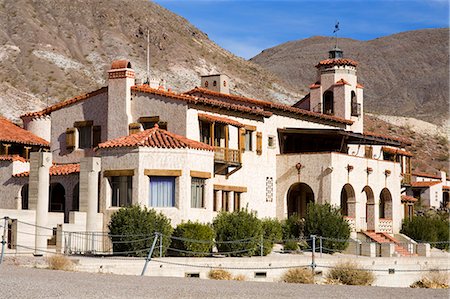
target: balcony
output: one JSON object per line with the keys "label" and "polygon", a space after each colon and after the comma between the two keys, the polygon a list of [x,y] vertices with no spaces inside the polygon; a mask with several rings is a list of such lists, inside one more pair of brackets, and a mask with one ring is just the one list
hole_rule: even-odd
{"label": "balcony", "polygon": [[215,152],[214,157],[215,163],[221,164],[225,164],[231,166],[240,166],[241,164],[241,154],[239,150],[220,147],[215,147],[214,150]]}

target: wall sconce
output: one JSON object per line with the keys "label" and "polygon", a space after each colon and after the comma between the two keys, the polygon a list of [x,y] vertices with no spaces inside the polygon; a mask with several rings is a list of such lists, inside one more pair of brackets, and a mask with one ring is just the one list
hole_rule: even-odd
{"label": "wall sconce", "polygon": [[391,171],[386,169],[384,172],[384,173],[386,177],[390,176],[391,172]]}
{"label": "wall sconce", "polygon": [[367,174],[371,174],[373,172],[373,168],[369,167],[367,167],[366,170]]}
{"label": "wall sconce", "polygon": [[334,168],[332,167],[334,166],[329,166],[324,170],[331,172],[332,172]]}
{"label": "wall sconce", "polygon": [[295,166],[297,170],[297,171],[299,175],[301,170],[304,166],[300,163],[297,163]]}
{"label": "wall sconce", "polygon": [[354,169],[354,166],[353,166],[349,164],[346,166],[347,171],[350,172]]}

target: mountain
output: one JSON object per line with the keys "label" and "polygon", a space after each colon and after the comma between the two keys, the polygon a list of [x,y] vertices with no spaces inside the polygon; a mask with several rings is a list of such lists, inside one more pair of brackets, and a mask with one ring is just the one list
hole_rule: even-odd
{"label": "mountain", "polygon": [[200,75],[216,73],[224,73],[230,76],[232,88],[237,94],[265,99],[282,99],[298,95],[289,91],[283,82],[262,67],[238,57],[221,48],[209,39],[207,35],[196,28],[181,17],[148,0],[97,0],[93,1],[71,0],[0,0],[0,99],[0,113],[11,119],[18,120],[18,116],[26,111],[35,110],[47,105],[90,91],[106,85],[107,72],[113,59],[130,58],[138,77],[145,78],[146,67],[147,29],[150,31],[151,77],[158,79],[164,78],[167,82],[167,86],[176,91],[187,91],[200,83]]}
{"label": "mountain", "polygon": [[[338,38],[338,45],[344,52],[344,56],[359,61],[358,78],[365,87],[364,92],[365,110],[374,113],[413,117],[437,124],[441,124],[449,119],[449,28],[442,29],[429,29],[405,32],[367,41],[361,41],[344,38]],[[286,81],[292,89],[300,93],[308,93],[307,87],[316,80],[314,66],[319,61],[326,58],[329,50],[335,45],[334,38],[317,36],[306,39],[288,42],[263,51],[250,60],[264,67]]]}

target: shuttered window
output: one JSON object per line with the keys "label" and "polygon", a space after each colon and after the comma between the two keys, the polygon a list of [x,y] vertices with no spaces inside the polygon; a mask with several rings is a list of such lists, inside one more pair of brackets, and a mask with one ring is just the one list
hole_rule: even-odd
{"label": "shuttered window", "polygon": [[258,155],[261,155],[262,153],[262,134],[261,132],[257,132],[256,134],[256,138],[257,148],[256,150]]}
{"label": "shuttered window", "polygon": [[74,128],[67,128],[66,131],[66,149],[70,151],[74,149],[75,147],[75,137],[76,129]]}
{"label": "shuttered window", "polygon": [[241,152],[244,152],[245,150],[245,138],[246,132],[245,128],[240,128],[239,131],[239,148]]}
{"label": "shuttered window", "polygon": [[142,131],[142,125],[139,123],[132,123],[130,124],[129,125],[129,135],[137,133]]}

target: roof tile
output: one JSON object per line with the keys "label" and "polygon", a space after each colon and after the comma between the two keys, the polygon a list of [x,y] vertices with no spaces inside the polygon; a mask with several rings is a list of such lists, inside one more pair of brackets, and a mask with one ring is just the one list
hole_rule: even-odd
{"label": "roof tile", "polygon": [[215,122],[230,125],[237,127],[244,127],[245,125],[234,120],[223,117],[216,116],[202,113],[198,113],[198,118],[201,120],[209,121],[210,122]]}
{"label": "roof tile", "polygon": [[15,161],[26,162],[26,159],[18,155],[0,155],[0,161],[10,161],[14,162]]}
{"label": "roof tile", "polygon": [[415,202],[419,199],[417,199],[411,196],[405,195],[401,195],[401,201],[404,202]]}
{"label": "roof tile", "polygon": [[[49,170],[49,175],[52,176],[59,176],[72,174],[81,172],[80,171],[80,164],[55,164],[57,165],[52,165]],[[20,173],[14,175],[14,177],[28,177],[29,175],[29,171]]]}
{"label": "roof tile", "polygon": [[18,126],[14,124],[8,120],[0,116],[0,141],[5,142],[17,143],[21,144],[30,145],[35,145],[47,147],[49,146],[49,142]]}
{"label": "roof tile", "polygon": [[316,66],[316,68],[318,68],[322,66],[330,66],[339,65],[337,66],[344,65],[348,65],[356,67],[358,64],[358,62],[354,60],[350,59],[343,58],[340,58],[336,59],[326,59],[319,62]]}

